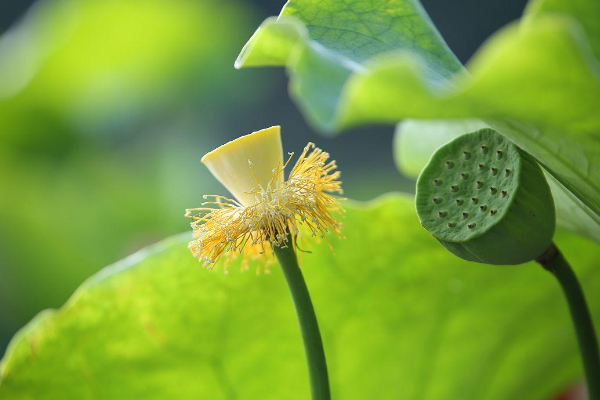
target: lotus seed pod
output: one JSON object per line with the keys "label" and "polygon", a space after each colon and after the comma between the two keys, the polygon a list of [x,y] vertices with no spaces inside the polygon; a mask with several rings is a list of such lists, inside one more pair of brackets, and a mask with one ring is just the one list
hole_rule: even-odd
{"label": "lotus seed pod", "polygon": [[482,129],[459,137],[438,149],[417,180],[416,209],[422,226],[455,255],[467,260],[491,264],[518,264],[535,259],[549,247],[555,230],[555,212],[553,199],[547,182],[540,167],[531,157],[493,129]]}

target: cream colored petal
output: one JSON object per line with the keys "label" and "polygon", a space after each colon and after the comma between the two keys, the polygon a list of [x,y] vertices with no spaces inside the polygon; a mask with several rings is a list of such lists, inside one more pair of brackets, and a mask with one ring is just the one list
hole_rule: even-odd
{"label": "cream colored petal", "polygon": [[[283,153],[280,132],[280,126],[274,126],[241,137],[227,143],[208,153],[202,158],[202,162],[208,167],[211,172],[233,195],[243,205],[252,205],[255,201],[255,196],[247,193],[256,188],[260,184],[265,190],[272,178],[273,171],[277,166],[281,166],[283,162]],[[280,186],[284,181],[281,173],[275,185]],[[250,159],[255,176],[249,166]]]}

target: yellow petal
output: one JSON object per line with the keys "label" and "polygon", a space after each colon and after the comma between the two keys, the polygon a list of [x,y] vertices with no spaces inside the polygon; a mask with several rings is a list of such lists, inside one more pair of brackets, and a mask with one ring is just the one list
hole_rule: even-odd
{"label": "yellow petal", "polygon": [[[283,164],[283,153],[280,132],[280,126],[274,126],[241,137],[227,143],[208,153],[201,160],[216,178],[230,191],[241,204],[247,206],[256,202],[255,195],[247,193],[261,185],[265,190],[273,177],[273,169]],[[279,174],[275,186],[280,187],[283,182],[283,174]],[[252,169],[250,167],[249,162],[250,160]]]}

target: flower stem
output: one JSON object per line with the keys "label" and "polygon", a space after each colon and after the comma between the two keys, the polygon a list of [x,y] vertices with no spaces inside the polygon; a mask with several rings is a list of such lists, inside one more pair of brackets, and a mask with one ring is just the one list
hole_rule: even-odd
{"label": "flower stem", "polygon": [[558,280],[566,297],[575,328],[580,351],[582,356],[590,400],[600,400],[600,359],[597,339],[593,323],[589,309],[581,287],[574,272],[566,260],[553,243],[546,252],[536,260],[547,270],[551,272]]}
{"label": "flower stem", "polygon": [[281,266],[289,288],[294,304],[304,344],[306,358],[308,365],[312,397],[313,400],[330,400],[330,392],[325,355],[321,337],[316,316],[304,278],[298,264],[296,255],[291,244],[287,247],[274,247],[275,253]]}

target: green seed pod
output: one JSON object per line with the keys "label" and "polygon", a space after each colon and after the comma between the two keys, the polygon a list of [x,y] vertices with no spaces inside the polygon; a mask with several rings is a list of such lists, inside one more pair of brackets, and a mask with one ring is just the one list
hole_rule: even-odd
{"label": "green seed pod", "polygon": [[555,212],[553,199],[547,182],[539,165],[527,154],[497,132],[491,129],[482,129],[459,137],[438,149],[417,180],[416,207],[422,226],[455,255],[467,260],[491,264],[517,264],[533,260],[544,252],[550,245],[555,229]]}

